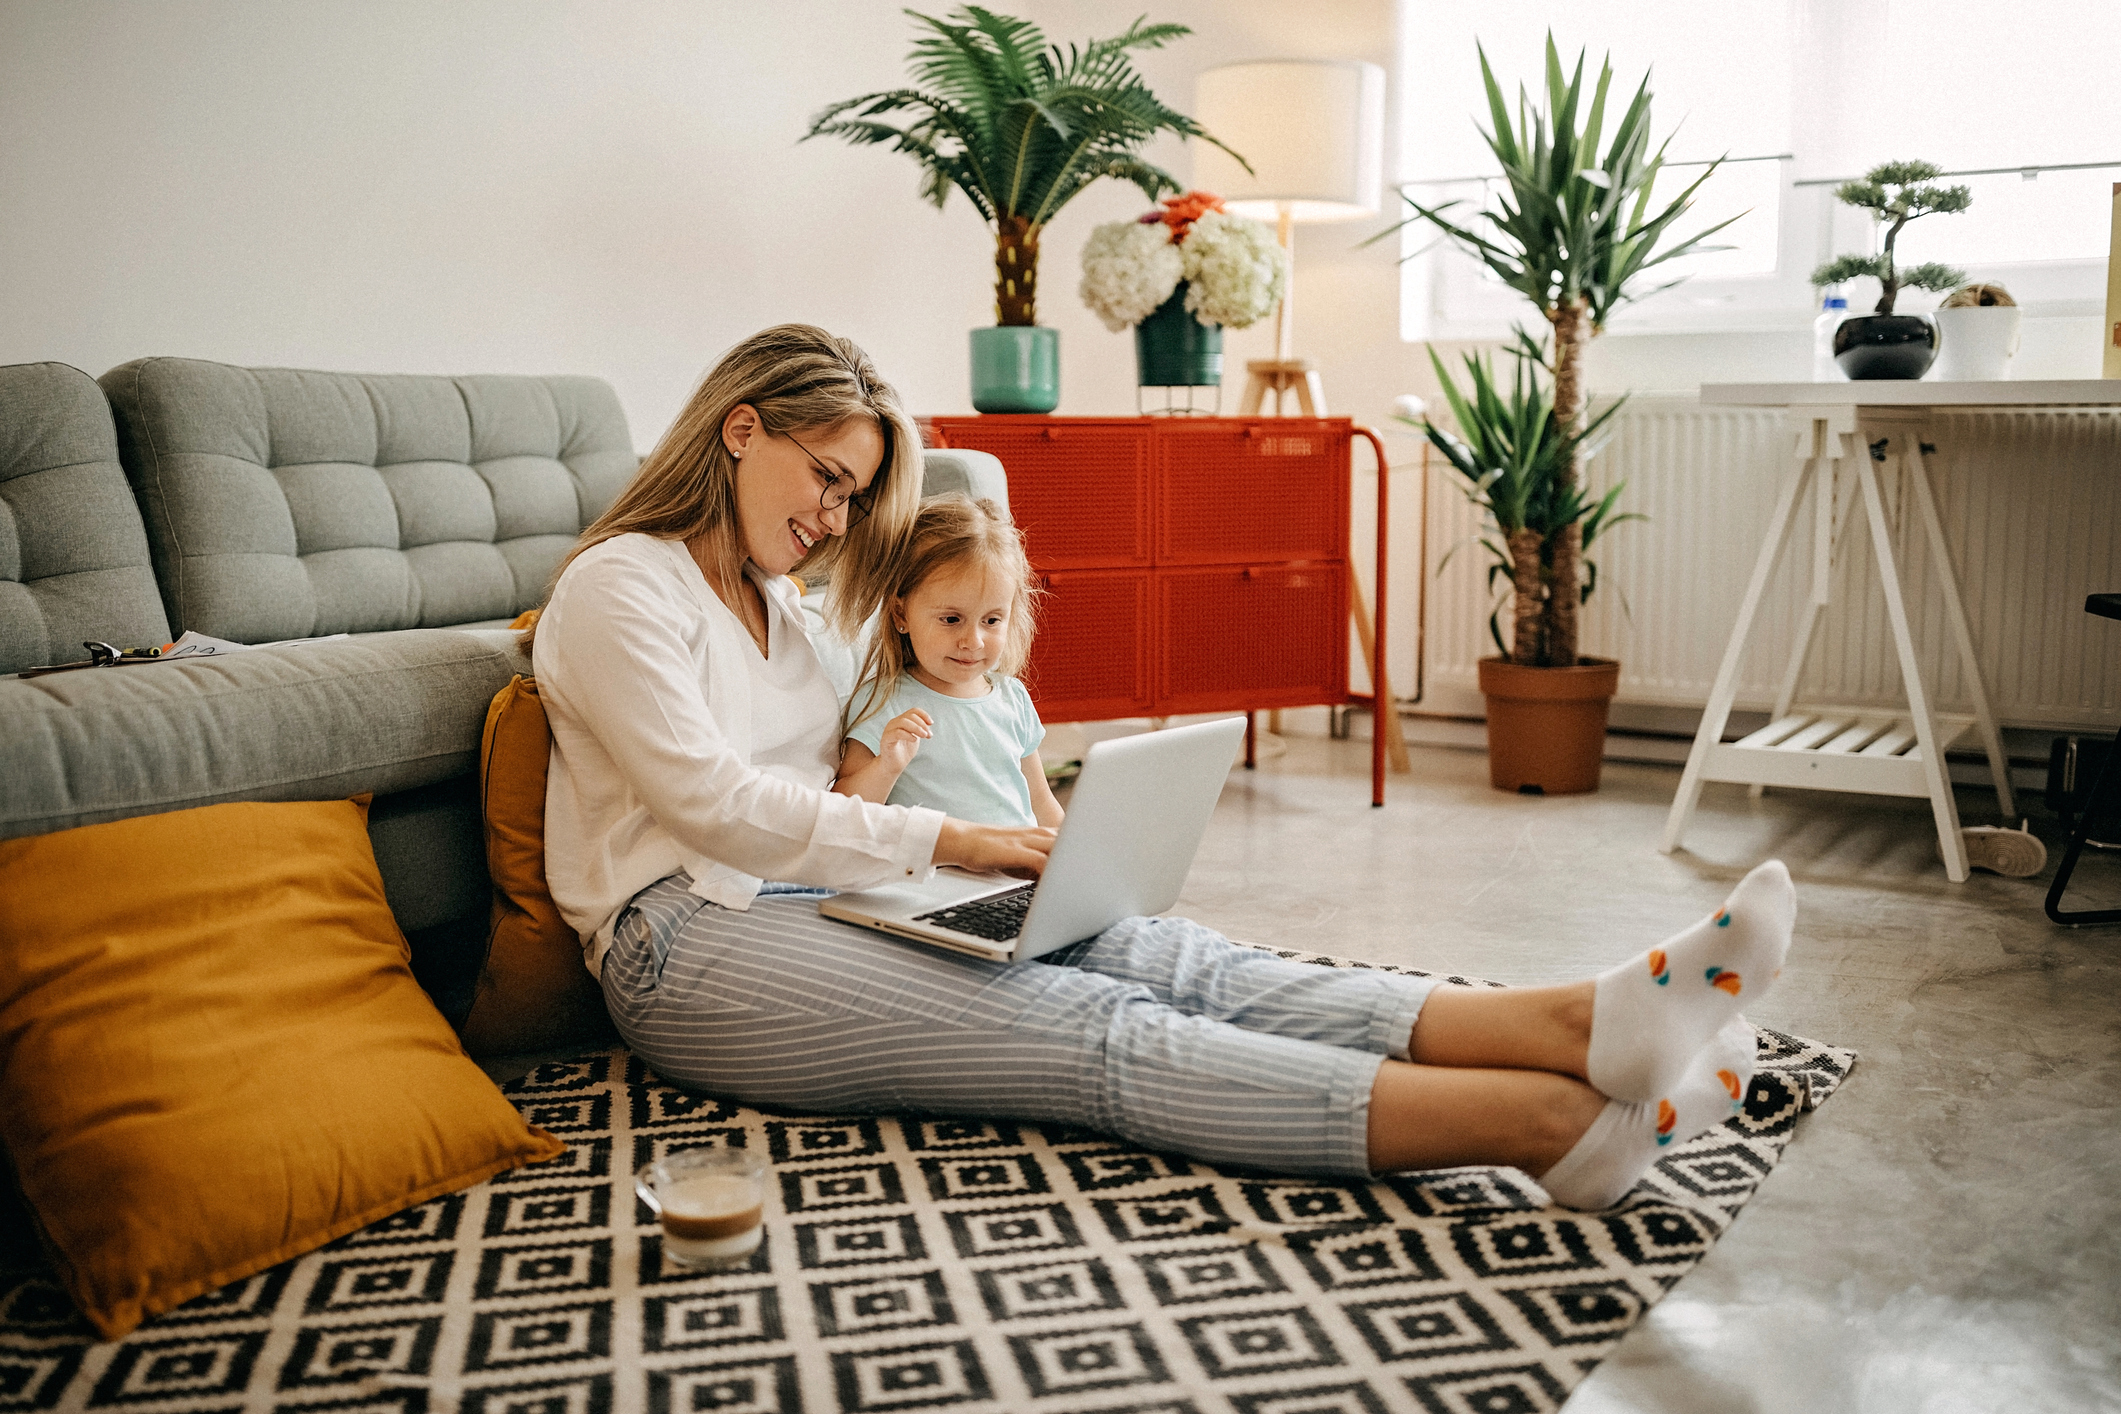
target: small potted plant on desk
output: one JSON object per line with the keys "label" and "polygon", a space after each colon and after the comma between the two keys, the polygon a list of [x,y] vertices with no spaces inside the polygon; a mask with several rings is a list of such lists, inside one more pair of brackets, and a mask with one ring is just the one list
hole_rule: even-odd
{"label": "small potted plant on desk", "polygon": [[1876,278],[1882,294],[1872,314],[1847,319],[1838,326],[1833,343],[1834,358],[1851,380],[1919,379],[1936,359],[1939,344],[1937,326],[1926,316],[1895,314],[1896,299],[1903,288],[1917,288],[1943,293],[1965,282],[1966,272],[1934,261],[1900,269],[1895,262],[1895,243],[1908,222],[1927,215],[1963,212],[1972,202],[1968,187],[1930,185],[1942,170],[1926,161],[1885,162],[1835,190],[1838,201],[1871,212],[1876,220],[1887,223],[1880,253],[1870,256],[1842,255],[1814,270],[1810,281],[1816,288],[1864,277]]}
{"label": "small potted plant on desk", "polygon": [[[1157,48],[1192,31],[1180,25],[1136,22],[1115,38],[1061,48],[1029,22],[966,4],[944,21],[908,11],[932,32],[915,42],[910,63],[914,79],[927,87],[880,91],[833,104],[816,114],[805,137],[836,136],[858,145],[885,143],[912,156],[922,169],[920,195],[941,209],[954,185],[996,231],[996,327],[971,331],[972,401],[981,413],[1045,413],[1059,400],[1058,331],[1035,323],[1039,242],[1046,225],[1065,204],[1100,177],[1133,181],[1150,200],[1183,188],[1169,173],[1139,158],[1138,151],[1160,132],[1216,141],[1189,118],[1161,104],[1133,69],[1127,50]],[[881,119],[903,110],[913,118],[900,127]]]}
{"label": "small potted plant on desk", "polygon": [[[1516,347],[1508,351],[1517,367],[1506,385],[1479,354],[1465,357],[1470,390],[1463,393],[1432,348],[1430,356],[1457,429],[1456,434],[1428,419],[1415,423],[1465,481],[1464,493],[1485,515],[1481,545],[1490,555],[1487,584],[1503,586],[1488,624],[1500,656],[1479,662],[1479,685],[1486,699],[1491,784],[1497,789],[1528,794],[1582,793],[1598,788],[1609,705],[1619,677],[1617,661],[1580,655],[1568,666],[1554,664],[1548,630],[1551,599],[1564,591],[1585,602],[1596,587],[1597,570],[1588,552],[1602,530],[1642,515],[1613,513],[1622,487],[1617,484],[1594,502],[1570,471],[1595,453],[1602,430],[1622,405],[1617,400],[1578,425],[1555,420],[1553,397],[1541,376],[1545,366],[1540,347],[1520,330]],[[1559,584],[1556,552],[1573,536],[1580,547],[1581,586]],[[1499,622],[1505,604],[1512,606],[1512,641],[1505,643]]]}

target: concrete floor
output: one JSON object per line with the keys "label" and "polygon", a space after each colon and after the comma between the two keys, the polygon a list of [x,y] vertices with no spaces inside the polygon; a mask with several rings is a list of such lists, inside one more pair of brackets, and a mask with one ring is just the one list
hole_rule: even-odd
{"label": "concrete floor", "polygon": [[[1391,777],[1386,808],[1368,807],[1368,743],[1292,734],[1284,753],[1230,779],[1178,910],[1242,939],[1519,983],[1584,977],[1696,920],[1755,862],[1780,856],[1798,881],[1799,915],[1792,957],[1775,991],[1748,1013],[1762,1023],[1857,1049],[1862,1058],[1846,1086],[1802,1123],[1783,1161],[1716,1248],[1573,1395],[1570,1414],[1871,1411],[1916,1414],[2121,1408],[2121,928],[2062,930],[2040,914],[2046,878],[1948,881],[1935,857],[1927,802],[1790,791],[1748,801],[1742,787],[1709,785],[1683,853],[1655,852],[1678,769],[1609,762],[1598,794],[1540,799],[1503,795],[1488,787],[1481,753],[1416,748],[1412,775]],[[2085,904],[2121,898],[2121,859],[2108,854],[2079,865]],[[1988,821],[1994,797],[1962,788],[1959,805],[1969,824]],[[2046,819],[2051,872],[2061,839]]]}

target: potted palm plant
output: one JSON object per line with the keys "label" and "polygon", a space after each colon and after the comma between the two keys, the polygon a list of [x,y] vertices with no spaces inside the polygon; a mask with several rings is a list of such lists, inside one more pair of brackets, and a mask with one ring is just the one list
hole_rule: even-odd
{"label": "potted palm plant", "polygon": [[[1587,402],[1583,370],[1585,351],[1616,309],[1678,283],[1647,284],[1647,273],[1677,257],[1725,248],[1704,243],[1729,220],[1679,240],[1671,230],[1720,163],[1711,163],[1668,202],[1657,203],[1653,192],[1665,165],[1665,145],[1651,146],[1651,95],[1646,77],[1608,132],[1608,98],[1614,71],[1604,62],[1593,86],[1586,86],[1584,54],[1567,73],[1550,34],[1545,49],[1543,106],[1520,87],[1515,118],[1482,48],[1478,51],[1492,126],[1481,132],[1503,175],[1496,206],[1458,220],[1449,202],[1432,208],[1406,197],[1414,215],[1373,238],[1381,241],[1414,221],[1427,221],[1487,267],[1504,285],[1529,299],[1550,327],[1552,343],[1543,363],[1552,380],[1550,417],[1559,434],[1579,429]],[[1587,515],[1560,523],[1546,556],[1536,603],[1519,602],[1512,641],[1494,669],[1483,663],[1483,691],[1492,680],[1548,670],[1573,670],[1580,662],[1578,614],[1584,596],[1583,541]],[[1582,437],[1558,438],[1552,485],[1559,504],[1579,494]]]}
{"label": "potted palm plant", "polygon": [[1570,668],[1519,667],[1500,629],[1503,607],[1510,606],[1513,641],[1537,637],[1554,587],[1557,552],[1571,536],[1580,548],[1582,602],[1596,589],[1597,572],[1589,551],[1604,530],[1641,515],[1614,513],[1623,486],[1616,484],[1594,501],[1566,469],[1589,459],[1622,403],[1617,400],[1576,425],[1555,419],[1553,395],[1544,378],[1543,350],[1519,330],[1512,376],[1505,384],[1482,355],[1465,356],[1468,387],[1463,392],[1432,348],[1429,354],[1457,431],[1426,419],[1398,418],[1420,428],[1465,482],[1461,489],[1484,515],[1479,545],[1490,557],[1486,582],[1499,592],[1488,625],[1500,656],[1480,663],[1480,686],[1486,697],[1491,785],[1506,791],[1541,794],[1580,793],[1598,788],[1609,702],[1617,684],[1618,662],[1584,655]]}
{"label": "potted palm plant", "polygon": [[[1150,200],[1183,188],[1168,172],[1139,158],[1139,150],[1160,132],[1215,141],[1189,118],[1161,104],[1134,69],[1128,51],[1157,48],[1192,31],[1184,25],[1135,22],[1120,36],[1061,48],[1030,22],[966,4],[945,19],[907,12],[929,31],[915,42],[908,66],[917,86],[871,93],[830,105],[815,116],[805,137],[836,136],[858,145],[887,144],[912,156],[922,169],[920,194],[941,209],[953,187],[963,192],[995,232],[996,328],[973,330],[971,344],[973,403],[981,412],[1048,412],[1058,403],[1058,331],[1036,325],[1039,242],[1045,227],[1065,204],[1096,180],[1107,176],[1134,182]],[[885,120],[903,112],[902,125]]]}

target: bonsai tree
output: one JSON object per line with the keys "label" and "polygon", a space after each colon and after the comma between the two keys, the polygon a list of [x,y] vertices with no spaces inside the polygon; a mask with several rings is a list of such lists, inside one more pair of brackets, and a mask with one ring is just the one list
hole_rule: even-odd
{"label": "bonsai tree", "polygon": [[[945,20],[907,11],[931,32],[916,41],[910,61],[911,76],[922,86],[872,93],[830,105],[815,116],[804,139],[830,135],[861,145],[885,143],[913,156],[922,168],[921,195],[941,209],[952,186],[962,191],[996,232],[996,315],[1003,326],[1035,325],[1039,239],[1045,226],[1066,203],[1100,177],[1130,180],[1151,200],[1184,188],[1173,176],[1136,155],[1151,138],[1163,132],[1215,141],[1189,118],[1159,103],[1132,67],[1128,50],[1153,49],[1192,32],[1185,25],[1133,23],[1124,34],[1063,50],[1027,21],[966,4]],[[911,117],[901,127],[883,119],[901,111]]]}
{"label": "bonsai tree", "polygon": [[1809,280],[1815,287],[1842,283],[1864,276],[1877,278],[1883,291],[1873,313],[1892,316],[1898,293],[1904,286],[1944,293],[1965,282],[1965,271],[1932,261],[1899,271],[1895,263],[1895,243],[1906,223],[1927,215],[1963,212],[1972,202],[1968,187],[1930,185],[1942,172],[1937,166],[1920,160],[1878,164],[1861,179],[1842,184],[1834,194],[1843,204],[1871,211],[1875,220],[1888,223],[1880,252],[1874,256],[1842,255],[1816,268]]}
{"label": "bonsai tree", "polygon": [[[1606,139],[1606,110],[1613,69],[1604,62],[1593,89],[1585,92],[1583,53],[1566,77],[1550,33],[1546,43],[1544,107],[1537,107],[1520,87],[1515,123],[1483,50],[1478,51],[1493,126],[1481,133],[1500,165],[1505,185],[1498,207],[1462,223],[1447,215],[1456,201],[1432,208],[1406,198],[1415,215],[1372,240],[1426,219],[1535,305],[1552,329],[1552,417],[1560,433],[1577,427],[1585,407],[1582,366],[1585,348],[1616,308],[1680,282],[1643,287],[1643,273],[1680,256],[1727,248],[1703,243],[1729,220],[1682,240],[1666,241],[1671,229],[1719,164],[1713,163],[1665,205],[1655,205],[1652,191],[1664,164],[1664,144],[1652,149],[1647,75]],[[1509,657],[1525,666],[1572,666],[1577,663],[1583,517],[1563,524],[1551,552],[1551,580],[1538,633],[1517,633]],[[1579,438],[1557,436],[1556,495],[1565,498],[1577,491]]]}
{"label": "bonsai tree", "polygon": [[[1470,391],[1462,392],[1433,348],[1429,355],[1458,430],[1457,435],[1429,420],[1397,419],[1418,426],[1465,481],[1464,493],[1484,513],[1498,539],[1483,538],[1478,542],[1490,555],[1487,586],[1507,585],[1488,621],[1492,638],[1504,658],[1538,665],[1547,655],[1541,641],[1551,622],[1549,605],[1561,588],[1556,570],[1557,553],[1573,536],[1583,574],[1570,591],[1581,604],[1596,588],[1597,571],[1587,552],[1603,530],[1641,515],[1612,513],[1624,484],[1617,484],[1595,502],[1586,496],[1577,477],[1563,474],[1596,452],[1602,430],[1622,405],[1617,401],[1579,425],[1556,419],[1553,396],[1539,375],[1546,365],[1540,345],[1521,330],[1509,351],[1516,365],[1508,384],[1499,379],[1485,357],[1475,354],[1464,358]],[[1511,642],[1505,643],[1498,622],[1505,599],[1513,604]]]}

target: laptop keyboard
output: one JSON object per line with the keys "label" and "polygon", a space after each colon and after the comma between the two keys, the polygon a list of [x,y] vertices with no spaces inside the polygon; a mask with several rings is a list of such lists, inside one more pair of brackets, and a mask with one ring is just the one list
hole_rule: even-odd
{"label": "laptop keyboard", "polygon": [[1036,883],[1028,883],[1016,889],[917,916],[914,921],[929,922],[941,927],[994,941],[1007,941],[1019,935],[1030,906]]}

